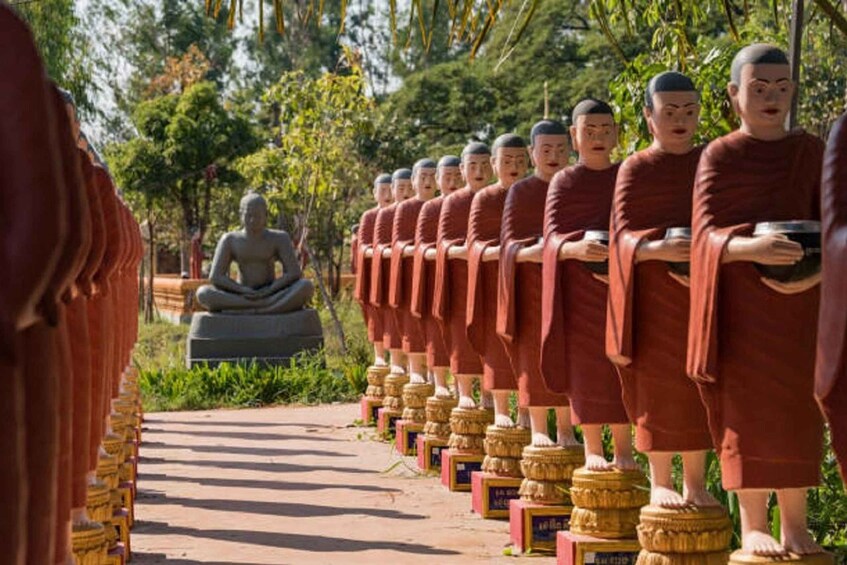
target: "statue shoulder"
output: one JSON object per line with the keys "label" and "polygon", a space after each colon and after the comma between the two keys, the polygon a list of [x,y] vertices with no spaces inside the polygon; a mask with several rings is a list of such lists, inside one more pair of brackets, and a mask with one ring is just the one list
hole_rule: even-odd
{"label": "statue shoulder", "polygon": [[290,235],[287,231],[282,230],[270,229],[266,229],[266,233],[274,240],[284,243],[292,244],[292,239]]}

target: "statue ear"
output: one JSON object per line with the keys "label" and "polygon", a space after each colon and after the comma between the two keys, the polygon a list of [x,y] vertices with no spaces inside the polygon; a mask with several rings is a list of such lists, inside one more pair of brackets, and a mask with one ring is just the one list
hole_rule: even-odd
{"label": "statue ear", "polygon": [[643,115],[647,123],[649,134],[654,135],[653,121],[652,118],[653,110],[647,106],[643,106]]}
{"label": "statue ear", "polygon": [[574,150],[577,154],[579,151],[577,137],[577,127],[578,126],[574,125],[569,126],[569,130],[571,141],[573,152]]}
{"label": "statue ear", "polygon": [[738,100],[738,96],[740,89],[738,85],[732,81],[727,84],[727,92],[729,96],[732,106],[736,114],[740,114],[739,109]]}

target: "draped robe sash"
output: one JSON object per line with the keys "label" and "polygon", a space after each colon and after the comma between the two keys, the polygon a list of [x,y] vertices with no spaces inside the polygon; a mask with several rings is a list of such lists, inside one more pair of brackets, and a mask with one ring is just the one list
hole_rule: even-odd
{"label": "draped robe sash", "polygon": [[392,308],[397,326],[402,336],[402,347],[405,353],[424,353],[426,349],[425,335],[419,319],[411,313],[411,303],[414,275],[414,256],[402,257],[405,247],[414,243],[418,217],[424,201],[412,197],[397,206],[393,227],[390,267],[390,282],[389,303]]}

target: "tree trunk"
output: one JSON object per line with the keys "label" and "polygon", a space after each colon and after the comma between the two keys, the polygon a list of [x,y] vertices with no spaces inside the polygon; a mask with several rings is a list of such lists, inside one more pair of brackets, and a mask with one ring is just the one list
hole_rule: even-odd
{"label": "tree trunk", "polygon": [[316,253],[311,263],[313,270],[315,271],[317,283],[324,302],[330,313],[336,333],[340,343],[340,347],[342,354],[346,356],[348,352],[344,330],[335,308],[333,299],[328,292],[324,283],[320,260]]}
{"label": "tree trunk", "polygon": [[154,319],[154,307],[155,309],[153,288],[154,284],[156,247],[155,227],[151,211],[148,209],[147,219],[149,232],[149,254],[148,261],[149,265],[148,274],[148,280],[146,288],[144,315],[145,323],[152,323]]}

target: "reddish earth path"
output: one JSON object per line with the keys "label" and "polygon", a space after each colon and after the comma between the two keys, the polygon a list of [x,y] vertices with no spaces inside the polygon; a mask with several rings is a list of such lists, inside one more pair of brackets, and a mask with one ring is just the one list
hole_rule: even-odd
{"label": "reddish earth path", "polygon": [[146,416],[139,476],[139,495],[136,506],[136,525],[132,533],[133,564],[199,565],[204,564],[278,565],[287,564],[455,564],[474,563],[550,565],[556,560],[548,557],[505,557],[502,550],[509,544],[507,522],[483,520],[470,512],[470,494],[448,493],[435,477],[418,475],[413,460],[394,454],[389,444],[371,441],[372,429],[347,427],[357,416],[358,407],[351,404],[313,407],[286,407],[230,411],[151,413]]}

